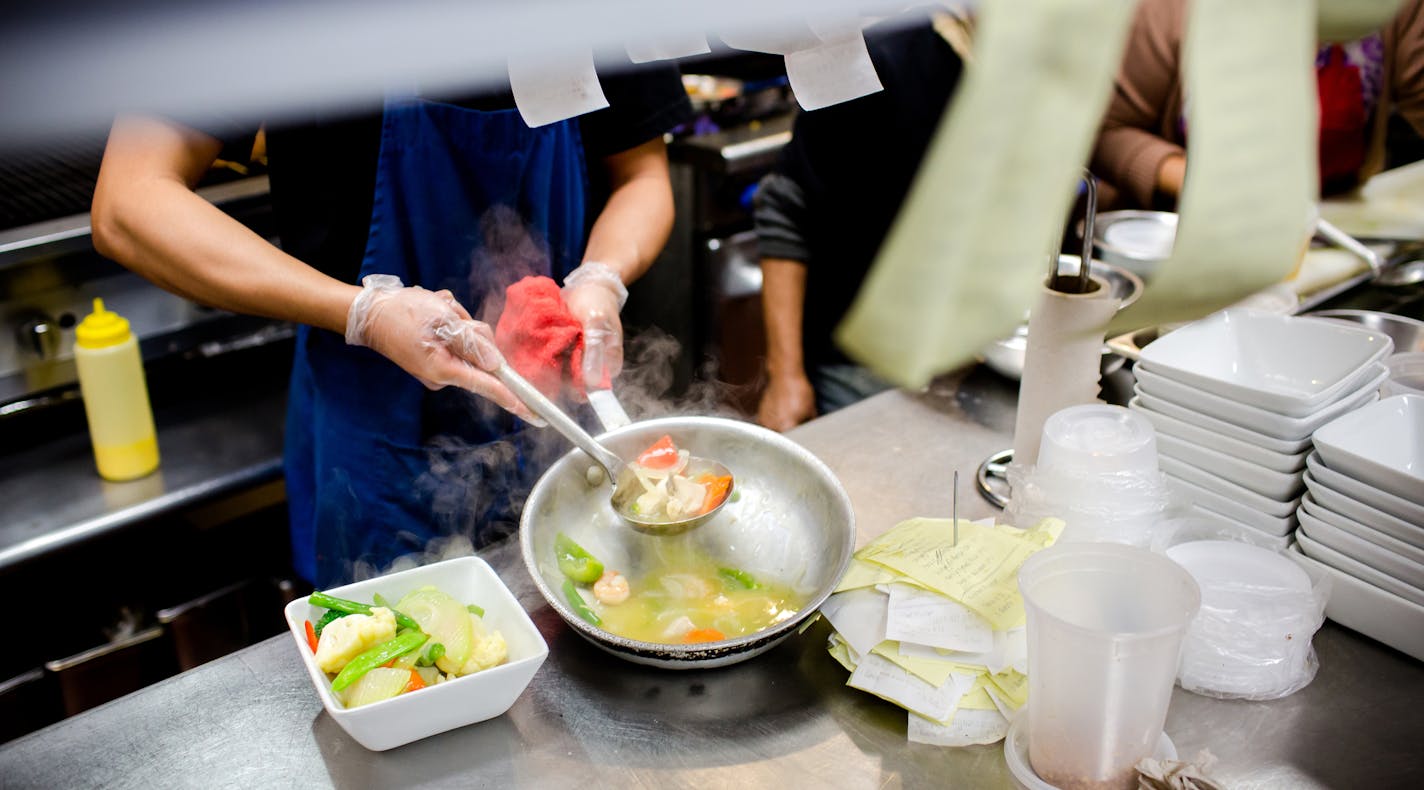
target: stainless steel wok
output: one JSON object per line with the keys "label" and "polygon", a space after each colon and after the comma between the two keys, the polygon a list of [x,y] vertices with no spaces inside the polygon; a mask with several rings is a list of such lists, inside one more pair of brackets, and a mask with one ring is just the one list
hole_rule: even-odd
{"label": "stainless steel wok", "polygon": [[[589,469],[596,465],[581,449],[562,456],[539,480],[526,501],[521,520],[520,540],[523,559],[541,594],[571,628],[600,648],[633,662],[667,668],[706,668],[732,664],[762,653],[790,634],[825,601],[844,572],[854,551],[854,515],[848,496],[828,467],[804,448],[781,435],[752,424],[714,417],[671,417],[635,423],[601,435],[599,440],[620,456],[630,457],[665,434],[696,454],[721,459],[736,477],[739,496],[699,529],[675,536],[654,536],[633,531],[616,516],[609,503],[605,481],[590,482]],[[590,625],[575,614],[562,594],[563,577],[556,564],[554,539],[562,531],[600,559],[607,568],[633,573],[658,552],[687,541],[718,563],[744,570],[754,576],[787,585],[807,596],[806,604],[794,616],[754,634],[706,644],[660,644],[624,638]]]}

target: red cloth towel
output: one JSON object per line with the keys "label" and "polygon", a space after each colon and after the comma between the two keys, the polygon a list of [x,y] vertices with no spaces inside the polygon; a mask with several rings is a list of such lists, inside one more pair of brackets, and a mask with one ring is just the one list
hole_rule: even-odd
{"label": "red cloth towel", "polygon": [[507,288],[505,306],[495,329],[496,342],[510,365],[549,398],[559,398],[567,375],[580,393],[583,388],[581,369],[583,347],[582,326],[568,310],[562,299],[559,286],[550,278],[530,276],[522,279]]}

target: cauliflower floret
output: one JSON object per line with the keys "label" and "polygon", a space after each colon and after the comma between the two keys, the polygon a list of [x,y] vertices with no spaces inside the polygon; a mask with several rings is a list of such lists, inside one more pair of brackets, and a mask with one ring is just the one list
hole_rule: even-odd
{"label": "cauliflower floret", "polygon": [[474,645],[470,657],[460,669],[458,675],[462,676],[472,674],[504,663],[507,657],[507,646],[504,638],[498,630],[488,630],[483,623],[482,618],[472,613],[470,616],[474,638]]}
{"label": "cauliflower floret", "polygon": [[396,623],[393,613],[385,607],[374,607],[369,615],[353,614],[334,620],[323,629],[315,656],[318,666],[328,674],[338,673],[357,655],[396,636]]}

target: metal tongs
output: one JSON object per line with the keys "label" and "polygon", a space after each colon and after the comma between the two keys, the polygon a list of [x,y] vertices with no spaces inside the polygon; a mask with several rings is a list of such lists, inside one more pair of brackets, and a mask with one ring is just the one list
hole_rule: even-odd
{"label": "metal tongs", "polygon": [[1083,168],[1082,182],[1086,187],[1086,208],[1083,226],[1083,246],[1077,276],[1059,274],[1059,256],[1056,252],[1050,256],[1050,272],[1048,283],[1050,288],[1063,293],[1086,294],[1094,289],[1091,278],[1091,267],[1095,220],[1097,208],[1097,190],[1095,178],[1089,169]]}

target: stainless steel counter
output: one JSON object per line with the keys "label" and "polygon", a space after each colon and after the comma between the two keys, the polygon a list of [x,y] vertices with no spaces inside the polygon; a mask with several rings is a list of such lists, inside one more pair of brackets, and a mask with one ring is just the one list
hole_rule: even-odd
{"label": "stainless steel counter", "polygon": [[[543,603],[519,560],[517,543],[507,542],[483,552],[533,616],[551,646],[550,658],[509,714],[384,753],[366,752],[325,715],[286,634],[0,747],[0,787],[300,786],[376,787],[495,786],[546,787],[1009,787],[1000,745],[953,750],[907,743],[904,710],[844,686],[846,674],[824,651],[824,623],[741,666],[701,672],[659,671],[622,662],[584,643]],[[1288,699],[1265,703],[1226,702],[1175,691],[1167,728],[1182,755],[1208,749],[1221,760],[1214,773],[1230,787],[1417,787],[1423,774],[1424,665],[1329,623],[1316,639],[1322,667],[1313,685]],[[974,494],[970,478],[980,459],[1011,444],[1014,387],[985,370],[937,383],[927,394],[887,393],[797,429],[792,436],[823,458],[843,480],[855,505],[862,544],[907,516],[948,513],[950,473],[961,470],[960,511],[965,518],[989,515],[993,509]]]}

